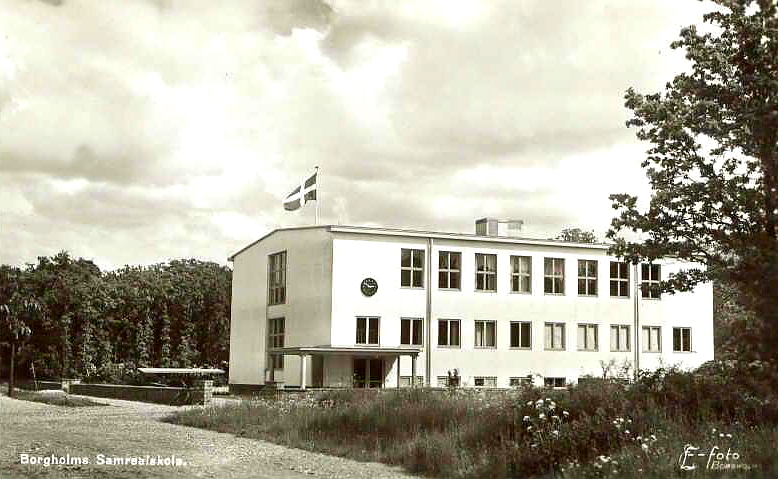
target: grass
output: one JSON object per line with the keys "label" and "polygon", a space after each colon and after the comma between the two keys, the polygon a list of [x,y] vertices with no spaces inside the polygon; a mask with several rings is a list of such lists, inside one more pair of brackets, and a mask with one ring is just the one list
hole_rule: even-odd
{"label": "grass", "polygon": [[697,452],[737,452],[739,459],[721,462],[754,465],[752,469],[721,472],[706,469],[707,462],[694,456],[695,477],[778,477],[778,403],[769,381],[744,384],[735,375],[683,373],[672,369],[647,374],[631,387],[609,382],[576,387],[564,392],[533,389],[498,392],[459,390],[444,392],[419,389],[381,392],[353,390],[312,394],[294,398],[245,400],[227,406],[185,410],[166,418],[167,422],[215,430],[356,459],[403,466],[406,470],[427,476],[461,478],[490,477],[689,477],[678,462],[687,444],[700,448]]}
{"label": "grass", "polygon": [[14,396],[17,399],[48,404],[52,405],[70,407],[106,406],[108,404],[93,401],[88,398],[70,395],[65,393],[49,394],[36,391],[20,390],[16,390]]}

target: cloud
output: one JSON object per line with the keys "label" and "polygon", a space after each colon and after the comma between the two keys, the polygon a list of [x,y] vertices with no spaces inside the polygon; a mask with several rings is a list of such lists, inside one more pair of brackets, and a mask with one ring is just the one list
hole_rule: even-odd
{"label": "cloud", "polygon": [[313,212],[285,213],[279,202],[316,164],[321,167],[322,218],[326,222],[387,225],[470,232],[475,217],[503,216],[523,218],[528,229],[544,237],[569,225],[604,230],[610,217],[608,193],[646,191],[639,165],[644,149],[624,126],[623,92],[629,85],[644,91],[657,90],[683,66],[682,54],[666,49],[681,27],[699,19],[707,4],[646,1],[612,4],[529,1],[466,1],[383,2],[362,0],[239,2],[173,0],[98,2],[3,0],[0,21],[0,230],[0,261],[17,264],[64,249],[95,259],[102,265],[151,262],[189,255],[219,260],[272,228],[313,222]]}

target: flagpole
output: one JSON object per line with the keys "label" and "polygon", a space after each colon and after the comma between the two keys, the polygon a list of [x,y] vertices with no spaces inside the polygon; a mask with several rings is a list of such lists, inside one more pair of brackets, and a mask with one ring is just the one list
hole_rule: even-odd
{"label": "flagpole", "polygon": [[320,199],[321,195],[320,188],[320,178],[318,174],[319,170],[318,166],[315,167],[316,175],[316,194],[315,217],[315,224],[317,227],[319,223]]}

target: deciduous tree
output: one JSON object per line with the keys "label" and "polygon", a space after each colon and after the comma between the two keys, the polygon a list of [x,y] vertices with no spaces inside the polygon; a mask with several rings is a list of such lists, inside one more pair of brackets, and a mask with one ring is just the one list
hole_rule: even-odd
{"label": "deciduous tree", "polygon": [[[759,356],[778,357],[778,310],[775,297],[778,291],[778,14],[775,0],[715,0],[719,9],[702,17],[712,28],[712,32],[702,33],[695,26],[685,27],[671,48],[685,50],[692,69],[678,75],[666,85],[664,92],[645,95],[629,89],[625,95],[626,105],[634,115],[626,124],[636,129],[638,139],[652,143],[643,164],[653,192],[647,209],[639,208],[637,197],[627,194],[611,195],[614,208],[618,210],[607,236],[617,241],[613,252],[632,261],[651,260],[661,257],[674,257],[703,266],[688,268],[670,277],[661,287],[668,292],[689,290],[701,282],[719,278],[737,285],[741,302],[754,312],[759,330],[758,341],[752,350]],[[628,241],[619,236],[625,229],[642,234],[640,241]]]}

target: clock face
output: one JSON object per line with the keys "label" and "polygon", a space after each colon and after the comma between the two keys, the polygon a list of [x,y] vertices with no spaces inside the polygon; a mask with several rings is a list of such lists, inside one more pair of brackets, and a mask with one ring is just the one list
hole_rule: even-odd
{"label": "clock face", "polygon": [[372,278],[365,278],[361,283],[361,292],[366,296],[372,296],[376,293],[378,286],[377,281]]}

